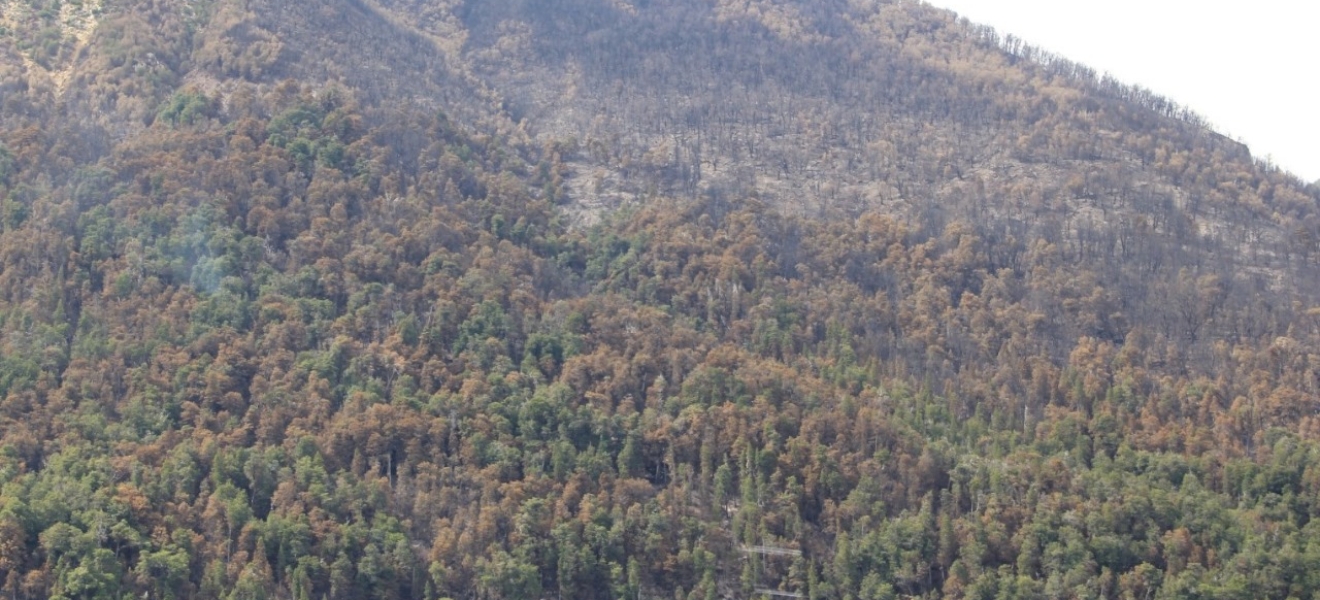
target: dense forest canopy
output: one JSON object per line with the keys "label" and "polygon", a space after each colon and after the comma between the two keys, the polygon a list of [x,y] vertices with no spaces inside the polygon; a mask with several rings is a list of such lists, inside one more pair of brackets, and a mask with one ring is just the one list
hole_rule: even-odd
{"label": "dense forest canopy", "polygon": [[1175,105],[913,1],[485,0],[0,0],[0,592],[11,599],[742,598],[781,592],[813,599],[964,598],[1308,598],[1320,587],[1320,312],[1320,191],[1264,164]]}

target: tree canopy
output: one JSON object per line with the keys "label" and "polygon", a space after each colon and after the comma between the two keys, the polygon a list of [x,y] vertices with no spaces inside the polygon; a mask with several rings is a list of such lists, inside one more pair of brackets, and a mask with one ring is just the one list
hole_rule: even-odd
{"label": "tree canopy", "polygon": [[[0,30],[0,70],[0,90],[0,591],[12,598],[394,599],[731,598],[776,591],[811,598],[1304,598],[1320,593],[1320,378],[1316,190],[1266,167],[1159,97],[1095,79],[1076,67],[913,3],[877,3],[856,23],[807,2],[714,2],[709,20],[688,1],[519,3],[381,2],[23,2],[0,4],[1,23],[44,23],[61,37],[39,48],[17,28]],[[583,137],[529,123],[535,97],[506,64],[534,57],[583,69],[579,90],[546,103],[616,94],[632,130],[603,121]],[[831,83],[863,73],[884,73],[886,104],[845,130],[835,118],[872,96]],[[880,40],[834,71],[801,69],[786,56],[824,56],[855,28]],[[851,202],[834,169],[903,201]],[[789,110],[721,99],[775,88]],[[800,105],[794,89],[831,90],[834,105]],[[361,43],[351,78],[331,76],[350,43]],[[653,88],[594,85],[676,72]],[[321,50],[299,43],[316,31],[342,32]],[[436,101],[392,95],[392,88],[437,91]],[[794,185],[780,187],[756,170],[779,168]],[[711,175],[746,159],[748,178]],[[748,39],[779,53],[730,53]],[[678,102],[646,122],[649,102]],[[94,29],[58,25],[96,16]]]}

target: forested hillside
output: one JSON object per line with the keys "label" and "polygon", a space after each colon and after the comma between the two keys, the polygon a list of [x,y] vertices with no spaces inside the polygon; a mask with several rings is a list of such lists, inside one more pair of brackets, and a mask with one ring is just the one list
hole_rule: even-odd
{"label": "forested hillside", "polygon": [[0,0],[0,592],[11,599],[724,599],[779,593],[814,599],[964,598],[997,599],[1309,598],[1320,592],[1320,424],[1320,191],[1266,165],[1174,105],[917,3],[872,1],[496,0]]}

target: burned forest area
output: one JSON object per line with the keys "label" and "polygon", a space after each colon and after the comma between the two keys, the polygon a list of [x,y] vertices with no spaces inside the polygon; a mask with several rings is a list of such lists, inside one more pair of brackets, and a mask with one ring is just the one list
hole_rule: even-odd
{"label": "burned forest area", "polygon": [[1047,599],[1320,598],[1320,424],[1320,189],[1268,164],[1178,104],[917,1],[889,0],[0,0],[0,594],[17,599],[420,600]]}

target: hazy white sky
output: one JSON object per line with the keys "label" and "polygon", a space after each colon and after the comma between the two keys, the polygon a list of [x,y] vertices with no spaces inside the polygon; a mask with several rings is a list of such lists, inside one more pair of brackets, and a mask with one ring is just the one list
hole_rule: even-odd
{"label": "hazy white sky", "polygon": [[980,23],[991,25],[1003,35],[1011,33],[1036,46],[1149,89],[1192,109],[1212,123],[1217,130],[1247,143],[1256,157],[1271,157],[1274,163],[1308,181],[1320,179],[1320,38],[1320,0],[1259,0],[1230,2],[1214,0],[926,0]]}

